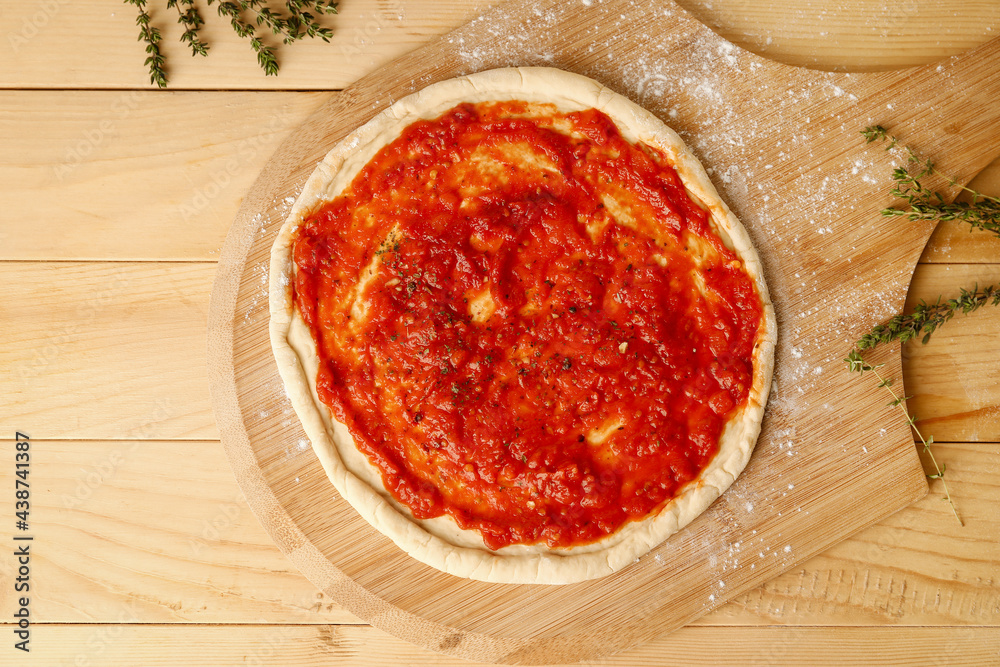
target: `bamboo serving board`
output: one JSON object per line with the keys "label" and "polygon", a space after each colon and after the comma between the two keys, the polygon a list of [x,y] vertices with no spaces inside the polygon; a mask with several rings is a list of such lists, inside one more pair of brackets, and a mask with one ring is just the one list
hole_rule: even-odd
{"label": "bamboo serving board", "polygon": [[[923,496],[928,490],[908,428],[873,381],[847,373],[842,360],[859,334],[901,309],[913,269],[933,226],[880,217],[878,210],[891,203],[889,172],[899,158],[863,141],[858,130],[877,121],[936,159],[940,168],[964,183],[1000,152],[996,98],[1000,93],[1000,40],[937,65],[897,72],[860,74],[817,72],[773,63],[732,45],[667,1],[650,11],[629,0],[510,2],[333,95],[273,156],[242,205],[223,249],[209,312],[209,358],[214,406],[224,446],[247,500],[278,546],[313,583],[366,622],[428,649],[476,660],[513,663],[573,662],[616,652],[680,627]],[[707,167],[722,195],[747,227],[764,264],[779,327],[774,384],[761,435],[749,466],[729,491],[696,521],[629,567],[608,578],[566,586],[518,586],[470,581],[443,574],[410,558],[360,518],[329,484],[286,398],[272,358],[267,331],[267,265],[272,241],[306,178],[337,140],[395,100],[438,80],[488,68],[513,65],[551,65],[592,77],[653,111],[680,133]],[[899,350],[885,356],[885,374],[900,378]]]}

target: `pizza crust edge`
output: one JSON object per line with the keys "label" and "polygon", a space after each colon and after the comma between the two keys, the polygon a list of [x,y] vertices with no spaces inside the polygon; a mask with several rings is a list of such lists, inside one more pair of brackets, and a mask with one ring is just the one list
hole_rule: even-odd
{"label": "pizza crust edge", "polygon": [[[339,142],[312,173],[279,232],[271,252],[269,293],[270,335],[274,355],[289,398],[326,473],[338,492],[374,527],[417,560],[456,576],[497,583],[566,584],[606,576],[633,562],[703,513],[733,482],[746,466],[757,439],[770,387],[777,334],[775,317],[759,259],[743,226],[719,196],[704,169],[677,134],[648,111],[589,78],[553,68],[506,68],[489,70],[436,83],[394,103]],[[719,451],[707,467],[655,516],[626,524],[622,529],[593,544],[565,549],[515,545],[493,552],[486,549],[473,531],[462,531],[448,515],[419,523],[381,487],[377,472],[356,449],[347,428],[331,420],[329,410],[318,399],[314,381],[318,358],[312,338],[293,306],[291,296],[292,271],[291,243],[298,225],[319,202],[335,198],[382,147],[395,139],[403,128],[421,118],[434,118],[459,103],[511,99],[554,104],[563,112],[594,107],[609,115],[629,142],[642,141],[665,151],[689,192],[710,214],[712,227],[741,257],[763,303],[762,321],[754,351],[754,376],[746,406],[728,422],[719,443]]]}

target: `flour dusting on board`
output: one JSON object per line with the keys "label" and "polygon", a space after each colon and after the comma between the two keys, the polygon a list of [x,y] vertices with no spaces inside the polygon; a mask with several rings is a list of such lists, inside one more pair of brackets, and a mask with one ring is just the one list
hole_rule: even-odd
{"label": "flour dusting on board", "polygon": [[[501,9],[472,24],[477,38],[453,38],[465,73],[493,67],[524,65],[563,66],[564,54],[539,50],[538,35],[570,23],[568,13],[587,12],[595,16],[580,28],[587,43],[572,61],[574,70],[598,80],[650,110],[680,134],[702,162],[725,200],[742,220],[762,258],[777,314],[780,334],[767,424],[751,466],[820,455],[824,440],[801,432],[797,425],[807,413],[814,420],[836,420],[839,406],[817,396],[831,374],[844,373],[842,360],[861,331],[890,316],[900,307],[909,275],[900,262],[882,261],[878,266],[863,252],[871,231],[858,224],[864,214],[876,219],[878,208],[888,203],[890,160],[881,150],[859,151],[861,125],[849,127],[837,119],[858,104],[854,75],[810,72],[798,85],[768,71],[775,66],[737,47],[697,23],[680,30],[643,30],[642,25],[657,26],[655,21],[638,22],[599,0],[585,0],[581,5],[529,10],[530,25],[521,27]],[[716,502],[733,527],[701,547],[720,579],[705,603],[711,607],[724,601],[725,577],[744,565],[749,572],[772,563],[785,567],[796,560],[794,544],[782,540],[780,531],[768,531],[769,539],[743,529],[760,521],[762,511],[778,518],[804,512],[800,501],[809,491],[773,473],[765,487],[737,482]],[[683,532],[657,549],[654,562],[669,567]],[[787,215],[788,179],[796,182],[795,220]],[[819,288],[822,276],[835,272],[843,278],[838,285]],[[883,197],[855,202],[860,190]],[[627,6],[648,14],[653,8],[634,1]],[[663,9],[661,19],[672,20],[672,9]],[[817,326],[831,313],[833,326]],[[834,137],[840,151],[828,149]],[[868,456],[867,446],[856,453]]]}
{"label": "flour dusting on board", "polygon": [[[277,423],[284,429],[302,430],[281,378],[276,376],[258,389],[259,404],[266,407],[247,417],[248,421],[257,420],[262,423]],[[243,325],[262,328],[266,339],[269,317],[270,252],[264,259],[245,268],[245,274],[250,276],[254,287],[245,294],[248,300],[243,309]],[[253,234],[262,240],[267,235],[269,248],[277,231],[284,222],[298,197],[298,190],[290,195],[272,202],[267,215],[259,213],[253,218]],[[309,440],[300,437],[297,441],[287,443],[284,448],[284,458],[289,459],[308,453],[310,449]]]}
{"label": "flour dusting on board", "polygon": [[[269,253],[267,258],[246,268],[254,278],[255,287],[249,295],[250,300],[248,306],[244,309],[243,318],[244,322],[249,324],[261,318],[267,318],[269,312],[268,307],[269,281]],[[283,223],[298,196],[289,196],[273,202],[271,208],[271,216],[265,217],[261,212],[254,217],[254,233],[262,238],[267,235],[270,228],[274,234]]]}
{"label": "flour dusting on board", "polygon": [[[459,62],[464,71],[513,64],[550,65],[588,74],[654,111],[692,144],[719,190],[745,223],[764,260],[769,284],[779,311],[780,339],[776,372],[763,436],[743,478],[700,520],[614,579],[600,580],[573,590],[575,605],[566,605],[563,591],[537,587],[526,593],[507,591],[477,617],[481,595],[450,594],[443,602],[484,631],[463,634],[462,649],[481,636],[508,655],[515,649],[492,631],[498,624],[519,624],[538,637],[573,622],[593,628],[617,628],[613,634],[595,632],[602,646],[584,646],[574,660],[592,659],[590,652],[625,649],[629,637],[661,634],[769,580],[880,514],[902,507],[914,494],[895,482],[909,473],[899,462],[900,429],[884,418],[864,432],[857,427],[860,410],[840,412],[835,400],[813,394],[840,371],[844,348],[868,326],[892,314],[901,303],[907,270],[879,242],[894,223],[878,219],[877,210],[889,203],[888,155],[879,149],[862,150],[852,142],[863,125],[927,117],[927,113],[893,96],[892,103],[876,102],[862,84],[877,77],[790,73],[784,84],[768,83],[768,66],[703,30],[669,39],[660,33],[677,32],[671,18],[658,16],[656,6],[632,2],[650,21],[625,21],[610,13],[602,0],[566,2],[567,14],[594,16],[599,29],[577,20],[572,41],[534,31],[530,37],[500,15],[496,34],[510,37],[511,48],[496,38],[492,56],[472,31],[461,29],[463,54],[440,46],[412,77],[413,87],[423,87],[449,63]],[[818,587],[814,580],[828,567],[811,565],[813,581],[797,582],[788,573],[730,606],[779,622],[799,604],[846,605],[889,616],[903,612],[897,585],[872,579],[880,600],[856,605],[855,590],[869,590],[868,579]],[[311,477],[299,475],[309,443],[299,440],[300,427],[278,428],[285,392],[265,379],[260,387],[237,381],[236,392],[267,414],[266,422],[249,429],[251,453],[277,454],[269,460],[281,476],[272,489],[282,506],[300,507]],[[392,615],[421,613],[437,595],[403,558],[398,571],[377,574]],[[240,335],[266,333],[264,301],[257,289],[263,270],[250,264],[244,273],[236,309],[226,316]],[[883,494],[887,507],[856,503],[847,493],[872,480],[877,469],[897,496]],[[711,75],[714,68],[738,74],[763,101],[751,99]],[[352,538],[332,545],[329,559],[338,567],[352,564],[343,543],[360,544]],[[305,535],[329,533],[312,512],[297,523]],[[791,191],[807,224],[797,226],[784,217]],[[832,269],[844,282],[825,294],[816,284]],[[943,91],[960,71],[947,61],[938,68]],[[835,423],[844,437],[817,437],[817,421]],[[846,469],[850,477],[840,486],[822,482],[831,469]],[[912,88],[910,82],[885,73],[876,78]],[[553,41],[577,42],[573,49],[545,47]],[[518,14],[519,24],[554,25]],[[632,34],[650,32],[648,44],[636,44]],[[405,584],[401,589],[385,585],[387,576]],[[844,447],[856,447],[856,458],[842,456]],[[284,535],[271,532],[280,546],[289,545]],[[631,24],[628,40],[614,37]],[[474,582],[453,589],[476,592]],[[881,392],[872,391],[874,403],[884,403]],[[410,74],[389,75],[409,83]],[[256,240],[256,230],[239,229]],[[852,94],[863,100],[852,109]],[[740,113],[748,115],[740,132]]]}
{"label": "flour dusting on board", "polygon": [[[902,304],[902,287],[909,278],[904,267],[877,274],[876,269],[901,266],[890,259],[868,257],[864,251],[873,236],[871,223],[859,224],[860,214],[888,203],[890,159],[880,150],[858,151],[858,128],[836,121],[858,105],[857,76],[811,72],[791,81],[768,75],[772,66],[698,25],[662,31],[665,21],[691,22],[682,13],[637,2],[617,3],[614,10],[603,0],[583,0],[558,6],[499,7],[449,39],[462,73],[509,65],[556,66],[591,76],[654,112],[680,134],[701,160],[722,195],[745,224],[762,257],[778,316],[780,336],[772,391],[763,435],[748,470],[712,508],[722,527],[682,532],[653,551],[648,560],[663,569],[677,568],[678,558],[695,552],[704,556],[711,571],[700,598],[707,609],[724,603],[763,570],[775,575],[814,551],[787,528],[795,515],[811,513],[806,501],[818,492],[811,479],[787,472],[823,457],[827,447],[843,446],[816,436],[811,420],[836,420],[840,406],[817,393],[832,374],[843,372],[842,357],[860,331],[892,314]],[[254,289],[242,313],[244,323],[259,326],[267,317],[267,265],[246,268]],[[296,424],[279,381],[266,389],[268,408],[258,415],[273,422],[280,412],[282,427]],[[544,46],[551,42],[538,36],[576,25],[579,50],[572,53]],[[287,459],[308,451],[308,442],[291,437],[284,450]],[[842,282],[822,292],[820,278],[835,271]],[[858,457],[885,450],[875,439],[859,449]],[[796,220],[787,215],[790,182],[794,184]],[[412,82],[417,89],[431,82],[430,74],[417,75]],[[274,203],[273,210],[287,212],[293,199]],[[273,221],[260,221],[259,233],[276,229]],[[572,22],[573,14],[587,14],[588,22]],[[859,190],[874,197],[853,202]],[[381,108],[388,99],[372,100],[372,108]],[[637,14],[658,20],[635,21]]]}

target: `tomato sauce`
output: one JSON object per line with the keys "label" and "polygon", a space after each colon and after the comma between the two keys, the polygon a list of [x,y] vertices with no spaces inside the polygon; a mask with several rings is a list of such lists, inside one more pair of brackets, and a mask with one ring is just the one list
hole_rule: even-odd
{"label": "tomato sauce", "polygon": [[415,122],[375,156],[339,196],[308,216],[295,241],[294,299],[316,341],[320,360],[317,382],[320,398],[350,431],[358,447],[381,474],[386,489],[419,519],[450,514],[461,527],[478,531],[489,548],[536,543],[565,547],[593,542],[659,510],[712,460],[725,422],[745,403],[753,380],[752,355],[762,315],[760,296],[738,257],[710,229],[706,212],[690,198],[673,169],[658,149],[628,142],[608,117],[596,110],[569,113],[516,101],[459,105],[435,119]]}

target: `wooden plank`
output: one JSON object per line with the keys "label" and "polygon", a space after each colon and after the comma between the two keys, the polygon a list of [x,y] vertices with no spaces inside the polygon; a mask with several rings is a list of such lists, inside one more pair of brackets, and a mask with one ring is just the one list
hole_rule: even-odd
{"label": "wooden plank", "polygon": [[[768,582],[702,619],[706,623],[784,623],[866,625],[895,624],[916,625],[993,624],[1000,613],[1000,515],[996,509],[1000,500],[1000,453],[992,444],[938,443],[933,446],[938,462],[947,465],[946,479],[965,526],[959,525],[942,496],[941,482],[932,481],[930,494],[913,505],[838,544],[799,567]],[[933,468],[924,456],[925,471]]]}
{"label": "wooden plank", "polygon": [[[178,42],[182,29],[176,23],[176,14],[161,2],[148,2],[154,24],[163,34],[163,50],[168,59],[170,83],[172,89],[337,89],[434,37],[462,24],[490,5],[489,0],[385,0],[379,3],[343,1],[341,14],[324,22],[337,33],[330,44],[315,39],[278,49],[281,71],[278,77],[264,77],[249,46],[203,2],[197,2],[206,21],[203,37],[211,46],[208,57],[193,59],[188,48]],[[0,88],[151,88],[142,43],[136,42],[135,8],[97,0],[50,0],[21,7],[4,7],[4,21],[9,30],[0,43],[0,62],[7,64],[0,72]],[[273,45],[277,40],[262,34],[262,38]]]}
{"label": "wooden plank", "polygon": [[969,48],[992,38],[1000,31],[1000,12],[996,6],[982,0],[978,15],[968,5],[959,10],[956,6],[919,0],[905,3],[888,3],[865,0],[851,0],[835,3],[794,0],[762,3],[751,0],[682,0],[679,4],[722,36],[740,46],[779,62],[825,70],[864,71],[895,69],[928,63],[954,53],[964,44]]}
{"label": "wooden plank", "polygon": [[102,259],[215,260],[240,201],[268,157],[291,129],[300,124],[327,96],[313,93],[232,93],[75,92],[67,99],[66,93],[50,91],[0,91],[0,193],[0,259]]}
{"label": "wooden plank", "polygon": [[[486,665],[419,649],[367,626],[270,626],[56,625],[40,624],[32,627],[31,653],[22,664],[121,667],[188,664],[207,665],[284,665],[356,667],[394,667],[403,664],[415,667],[473,667]],[[879,628],[783,627],[738,628],[726,627],[690,627],[615,656],[586,663],[610,667],[653,667],[713,664],[719,666],[830,664],[865,667],[877,660],[880,664],[976,666],[995,665],[1000,658],[1000,627]]]}
{"label": "wooden plank", "polygon": [[[906,424],[894,419],[876,387],[859,390],[840,362],[854,334],[879,308],[899,306],[931,228],[887,235],[877,217],[857,204],[887,196],[884,167],[854,130],[898,104],[901,134],[932,151],[949,148],[941,167],[969,179],[995,158],[996,71],[1000,42],[993,42],[940,66],[880,75],[827,75],[779,65],[736,50],[696,22],[673,15],[652,17],[626,0],[596,4],[593,12],[579,12],[574,4],[543,1],[498,9],[443,42],[432,43],[345,90],[343,98],[315,113],[272,158],[239,213],[223,253],[210,322],[213,393],[223,441],[248,500],[278,544],[315,583],[370,623],[425,646],[451,641],[457,654],[467,658],[528,662],[550,657],[588,659],[686,623],[922,496],[927,488]],[[523,62],[523,44],[543,51],[528,63],[553,64],[623,84],[621,89],[669,116],[713,173],[730,176],[722,189],[758,244],[783,330],[776,358],[776,391],[754,457],[736,486],[756,495],[751,502],[731,493],[680,535],[656,548],[629,571],[556,591],[459,581],[403,558],[324,485],[304,482],[321,476],[312,460],[283,457],[279,443],[298,437],[299,429],[259,415],[279,403],[264,320],[232,317],[259,297],[258,267],[266,265],[271,237],[285,216],[273,206],[298,188],[320,156],[317,144],[335,140],[389,102],[425,84],[465,70]],[[736,541],[751,534],[791,556],[755,560],[756,571],[737,570],[723,581],[715,573],[724,534]],[[858,188],[824,190],[865,169]],[[861,451],[873,452],[879,466],[855,466]],[[810,455],[789,459],[788,445]],[[664,54],[653,64],[646,57],[651,48]],[[560,55],[552,63],[544,59],[545,48]],[[758,514],[745,510],[760,505],[772,511]],[[773,204],[761,193],[781,192]],[[660,580],[662,563],[674,576]],[[470,52],[463,44],[489,44]],[[496,34],[519,36],[494,42]],[[253,236],[264,218],[264,235]]]}
{"label": "wooden plank", "polygon": [[[0,264],[0,279],[14,287],[2,306],[5,320],[16,323],[0,352],[0,362],[11,378],[10,390],[3,395],[0,420],[5,430],[32,429],[43,437],[114,439],[147,438],[213,438],[218,436],[209,405],[204,351],[208,296],[215,269],[213,263],[58,263],[4,262]],[[912,407],[938,441],[1000,441],[1000,390],[995,383],[1000,347],[995,335],[1000,310],[987,308],[968,317],[958,317],[941,329],[926,347],[913,342],[905,348],[904,371]],[[924,265],[919,267],[909,299],[934,300],[938,295],[955,296],[958,286],[1000,281],[998,266]],[[241,316],[258,317],[266,304],[260,300]]]}
{"label": "wooden plank", "polygon": [[[929,241],[920,261],[924,263],[1000,263],[1000,236],[986,231],[975,229],[965,222],[952,221],[940,223]],[[987,195],[1000,197],[1000,159],[996,159],[981,172],[967,185],[972,189]],[[971,197],[968,193],[964,193],[959,199],[963,201],[970,201]]]}
{"label": "wooden plank", "polygon": [[[31,561],[32,617],[36,622],[123,622],[119,615],[128,610],[128,623],[355,623],[359,622],[313,586],[281,554],[247,507],[218,441],[57,441],[32,439],[29,481],[33,489],[29,525],[33,551],[39,555]],[[14,520],[13,492],[0,495],[0,512]],[[13,608],[16,597],[11,585],[0,590],[4,608]],[[2,461],[14,461],[14,443],[7,439],[0,446]],[[0,467],[0,480],[13,490],[12,465]],[[13,571],[12,558],[0,558],[0,572],[6,581]]]}
{"label": "wooden plank", "polygon": [[[80,91],[67,100],[65,93],[49,91],[0,91],[0,144],[7,149],[0,154],[0,206],[6,213],[0,220],[0,259],[37,260],[215,260],[242,198],[278,145],[313,111],[330,96],[324,93],[269,93],[223,92],[167,93],[128,91]],[[1000,257],[1000,238],[984,232],[969,234],[967,223],[942,223],[927,246],[921,261],[939,263],[997,262]],[[1000,159],[975,178],[972,185],[982,191],[1000,194]],[[25,225],[24,220],[45,220],[45,225]],[[872,202],[872,214],[882,203]]]}
{"label": "wooden plank", "polygon": [[0,264],[0,279],[9,292],[0,306],[7,327],[0,353],[0,364],[6,379],[0,414],[0,432],[13,433],[16,428],[38,438],[101,439],[218,438],[211,408],[206,373],[206,347],[205,332],[210,289],[215,263],[163,263],[151,264],[59,262],[55,263],[5,262]]}
{"label": "wooden plank", "polygon": [[[826,69],[868,69],[897,68],[929,62],[981,45],[1000,31],[1000,8],[989,0],[943,5],[933,0],[913,0],[900,6],[877,0],[853,0],[832,5],[804,0],[774,0],[765,6],[746,0],[687,1],[682,4],[725,37],[753,51],[787,63]],[[384,0],[378,3],[341,2],[341,14],[326,21],[336,31],[332,43],[306,42],[280,49],[281,73],[276,77],[264,77],[249,47],[199,1],[208,24],[204,34],[211,46],[209,57],[196,59],[177,41],[181,31],[161,2],[151,3],[155,24],[164,34],[163,48],[170,65],[171,85],[176,89],[333,89],[343,87],[419,45],[458,26],[495,4],[496,0]],[[52,0],[4,7],[5,36],[0,42],[0,87],[149,88],[142,43],[136,43],[135,10],[99,0]]]}
{"label": "wooden plank", "polygon": [[[40,509],[63,521],[68,517],[76,528],[47,526],[57,538],[48,543],[66,568],[81,567],[92,578],[81,595],[79,574],[48,569],[42,581],[46,590],[60,589],[58,604],[46,603],[54,618],[62,614],[86,621],[103,620],[111,625],[36,625],[33,631],[33,656],[26,664],[175,664],[185,659],[192,664],[329,664],[332,659],[339,664],[471,664],[415,648],[369,627],[252,625],[248,626],[116,625],[121,622],[134,623],[136,615],[162,619],[154,622],[167,623],[190,617],[198,622],[275,623],[309,623],[313,615],[309,595],[312,587],[287,566],[262,533],[254,535],[255,521],[244,504],[235,520],[230,519],[237,498],[229,494],[236,488],[225,465],[219,466],[215,456],[205,460],[204,450],[182,450],[186,447],[219,446],[214,442],[152,442],[152,455],[135,459],[131,440],[105,443],[48,443],[51,452],[65,458],[64,464],[39,469],[47,475],[55,469],[52,499],[60,487],[71,496],[87,486],[88,474],[116,465],[110,454],[120,450],[128,461],[138,461],[134,469],[123,463],[112,476],[129,482],[102,481],[81,507],[65,508],[62,499]],[[953,457],[955,446],[938,447],[939,457],[949,465],[949,481],[955,478],[952,489],[960,507],[976,525],[975,539],[957,530],[954,536],[943,522],[953,521],[936,498],[937,486],[932,487],[932,495],[916,505],[925,509],[919,517],[901,521],[907,510],[805,564],[801,576],[796,570],[762,587],[759,597],[753,591],[702,619],[707,622],[758,623],[788,623],[800,619],[842,618],[847,622],[883,622],[868,619],[902,619],[905,624],[926,617],[928,623],[993,623],[991,627],[919,628],[742,628],[692,627],[601,664],[657,665],[662,664],[697,664],[816,663],[829,661],[832,655],[845,664],[869,664],[875,655],[886,661],[910,664],[939,663],[981,665],[1000,662],[1000,631],[996,626],[998,596],[993,574],[996,568],[996,463],[975,453],[990,450],[972,445],[965,454]],[[182,147],[189,160],[171,162],[171,148],[163,149],[155,159],[162,160],[162,171],[144,173],[141,178],[165,184],[157,193],[149,190],[142,193],[155,199],[148,210],[161,217],[159,225],[144,225],[141,236],[128,226],[136,224],[123,215],[107,228],[101,226],[115,215],[109,199],[100,198],[117,183],[137,183],[140,177],[135,175],[142,156],[125,150],[132,143],[186,135],[170,117],[155,112],[147,114],[145,126],[115,149],[118,139],[99,141],[99,147],[90,151],[101,163],[84,184],[76,186],[81,212],[67,199],[60,199],[68,187],[41,187],[34,180],[52,173],[73,148],[94,135],[85,132],[101,130],[101,123],[92,124],[93,115],[79,116],[72,109],[77,93],[69,100],[60,93],[38,107],[21,104],[4,105],[4,94],[0,94],[0,123],[0,144],[8,148],[0,157],[0,202],[6,210],[24,211],[10,227],[11,215],[0,218],[0,251],[5,259],[8,245],[25,240],[26,252],[19,259],[46,259],[44,254],[30,254],[55,236],[65,242],[51,244],[51,259],[213,259],[232,216],[216,216],[204,209],[186,225],[170,225],[170,213],[178,204],[160,199],[182,191],[193,196],[225,163],[232,151],[222,147],[207,166],[198,159],[205,152]],[[126,342],[121,360],[109,351],[101,352],[99,361],[112,360],[110,370],[102,362],[86,367],[93,360],[86,337],[94,332],[97,315],[89,314],[107,307],[103,296],[94,299],[95,282],[81,276],[80,284],[63,291],[66,303],[77,304],[77,319],[83,318],[83,328],[73,319],[43,347],[11,341],[0,355],[2,373],[28,367],[34,377],[45,374],[58,357],[82,351],[87,359],[76,361],[82,373],[92,372],[98,384],[115,384],[136,346],[134,340]],[[70,47],[79,52],[81,36],[103,34],[97,19],[89,29],[80,29],[76,23],[57,34],[58,39],[0,72],[0,77],[28,72],[20,85],[35,86],[46,76],[64,81],[63,85],[81,85],[87,65],[66,54]],[[132,438],[174,437],[171,433],[197,432],[181,426],[171,417],[174,430],[161,432],[156,420],[158,404],[154,402],[147,415],[132,419],[146,405],[126,390],[115,407],[110,401],[97,402],[97,415],[90,415],[86,426],[100,433],[99,419],[104,419],[109,431]],[[25,144],[23,128],[52,108],[53,101],[62,106],[67,122],[85,119],[74,126],[80,133],[60,135],[68,140],[57,146],[56,159],[44,165],[31,164],[32,151],[21,151],[18,159],[6,164],[11,146]],[[826,58],[834,64],[845,61],[833,43],[843,26],[829,8],[811,8],[805,18],[816,16],[816,30],[833,28],[817,40],[814,35],[781,34],[795,29],[795,23],[774,12],[754,18],[762,28],[776,18],[781,24],[756,38],[763,45],[763,36],[774,37],[774,54],[787,46],[786,38],[817,46],[819,60]],[[967,246],[964,228],[956,225],[950,236],[934,235],[923,262],[996,262],[995,245],[976,243]],[[940,15],[909,43],[904,58],[933,57],[935,46],[926,51],[926,41],[937,39],[946,46],[963,38],[977,30],[984,36],[993,28],[989,13],[997,8],[990,2],[980,14],[985,20],[966,23],[964,35],[947,34],[949,23],[957,14]],[[108,59],[92,72],[118,86],[128,76],[141,85],[145,78],[137,64],[142,57],[131,33],[122,28],[121,48],[95,57]],[[215,132],[224,137],[227,129],[235,130],[235,138],[223,139],[228,145],[258,135],[253,124],[234,123],[223,113],[197,115],[206,97],[195,97],[173,108],[194,116],[202,137],[211,142]],[[94,0],[71,4],[58,0],[54,5],[40,2],[26,8],[33,13],[25,22],[10,18],[13,7],[2,9],[8,31],[0,41],[0,62],[12,63],[4,49],[36,18],[53,6],[60,11],[77,11],[78,6],[107,13],[107,8]],[[194,565],[171,562],[182,539],[175,533],[186,531],[190,540],[199,518],[222,529],[217,540],[205,540],[215,535],[201,523],[201,533],[194,533],[215,554]],[[874,30],[895,31],[898,23],[909,29],[927,14],[913,19],[908,15],[913,3],[889,7],[880,2],[870,41],[877,42]],[[90,411],[88,391],[79,404],[44,410],[44,418],[30,423],[64,433],[72,430],[62,423]],[[227,49],[228,65],[245,69],[243,75],[228,80],[252,83],[259,76],[242,44],[219,44]],[[201,365],[202,340],[180,355],[183,346],[168,342],[162,351],[164,358],[182,367]],[[3,317],[30,311],[24,306],[34,293],[45,299],[42,281],[30,294],[21,289],[12,304],[8,299],[0,307]],[[318,616],[326,621],[349,624],[351,617],[322,597]],[[212,207],[235,209],[243,190],[233,185],[215,199]],[[184,74],[199,80],[206,65],[222,54],[218,49],[209,60],[195,63],[183,55]],[[171,395],[187,395],[192,385],[184,375],[157,379],[172,388]],[[876,568],[865,566],[865,584],[845,576],[848,569],[870,561],[872,550],[878,553]],[[17,189],[3,190],[12,178],[26,178],[28,183],[19,191],[36,199],[32,205],[20,203]],[[926,550],[912,547],[913,532],[929,543],[943,533],[944,545]],[[45,145],[47,131],[63,131],[56,121],[29,135],[36,145]],[[105,92],[98,98],[106,111],[117,99],[128,100],[121,92]],[[854,49],[854,59],[881,58],[877,44],[874,49]],[[210,73],[217,85],[225,86],[229,72],[221,65]],[[211,490],[177,489],[189,479],[211,486]],[[142,547],[122,549],[115,539],[130,541],[137,533]],[[172,180],[186,168],[197,171],[179,187]],[[8,284],[18,285],[22,279],[16,267],[4,274]],[[22,407],[18,399],[4,398],[3,417],[11,415],[11,406]],[[60,208],[54,214],[39,215],[37,211],[55,201]],[[205,296],[200,290],[190,290],[185,299],[196,304]],[[32,312],[34,333],[44,335],[38,313]],[[24,224],[44,217],[58,228]],[[54,26],[51,16],[39,20],[39,32]],[[939,579],[950,586],[951,597],[934,588]],[[116,316],[134,317],[134,309],[113,308]],[[691,2],[683,2],[708,16],[714,11]],[[944,426],[961,429],[967,414]],[[41,388],[65,391],[56,379]],[[280,79],[262,80],[264,84],[284,84],[288,68]],[[954,364],[942,364],[942,374],[956,373]],[[9,559],[0,559],[3,578],[8,574]],[[59,363],[53,370],[64,374],[74,369]],[[42,405],[52,397],[38,392],[36,404]],[[15,409],[11,423],[22,427],[21,416]],[[98,279],[109,276],[102,265],[96,265]],[[169,467],[187,464],[187,470],[172,474]],[[85,206],[95,200],[107,207],[94,210]],[[138,524],[135,508],[152,527]],[[885,526],[899,516],[901,522],[888,532]],[[958,556],[971,547],[971,563]],[[13,652],[8,646],[0,654],[5,662]],[[36,279],[45,273],[31,269],[28,276]],[[322,66],[305,72],[306,78],[323,70]],[[73,314],[73,307],[63,307],[61,317]],[[393,0],[379,6],[386,16]],[[182,309],[175,303],[166,307],[173,314]],[[99,509],[99,519],[88,515],[91,507]],[[714,7],[726,6],[731,0],[715,0]],[[82,539],[76,539],[92,525],[98,526]],[[188,343],[204,335],[182,335]],[[76,233],[101,228],[106,234]],[[898,566],[904,571],[901,579],[892,577]],[[203,231],[216,240],[191,236]],[[353,61],[332,76],[351,70]],[[112,11],[125,14],[132,9],[116,7]],[[975,374],[977,366],[970,361],[968,374]],[[0,513],[9,517],[12,508],[4,506]],[[149,497],[157,502],[156,512],[148,505]],[[958,583],[951,589],[949,579],[958,575]],[[407,0],[407,8],[426,0]],[[191,476],[190,469],[197,462],[198,474]],[[109,46],[118,39],[112,35],[106,37]],[[935,558],[942,558],[940,572],[935,566]],[[4,386],[19,386],[17,377],[9,375],[15,381]],[[159,105],[163,98],[158,95],[150,104]],[[11,608],[10,600],[3,599],[2,607]],[[450,5],[433,3],[447,12]],[[805,600],[798,593],[803,589],[809,591]],[[300,94],[288,94],[293,104]],[[148,495],[143,492],[148,488],[160,489]],[[223,562],[233,557],[240,565]],[[76,464],[77,470],[58,470]],[[213,510],[202,515],[206,503]],[[95,457],[93,453],[108,454],[107,458]],[[251,104],[260,96],[247,96]],[[890,38],[885,44],[900,46]],[[126,161],[130,169],[117,168]],[[99,177],[111,173],[109,182]],[[889,579],[880,578],[889,568]],[[128,187],[125,197],[137,189]],[[67,449],[82,444],[86,449]],[[108,554],[112,565],[102,559]],[[203,396],[189,402],[196,405]],[[4,197],[9,194],[13,208]],[[71,67],[62,64],[72,59]]]}
{"label": "wooden plank", "polygon": [[[310,583],[280,552],[249,510],[218,441],[33,441],[30,481],[35,489],[29,527],[40,557],[32,562],[32,577],[38,584],[31,611],[38,622],[118,622],[122,610],[129,610],[128,623],[357,623],[356,618]],[[989,624],[1000,614],[1000,520],[995,509],[1000,503],[1000,454],[993,447],[971,444],[939,444],[934,451],[946,466],[949,485],[967,526],[960,528],[941,501],[937,482],[927,498],[698,620],[699,625],[821,624],[826,625],[874,625]],[[720,579],[729,579],[761,558],[776,558],[774,545],[755,542],[730,549],[718,564]],[[13,494],[1,494],[0,516],[13,516]],[[0,606],[12,609],[14,592],[10,586],[0,588]],[[0,460],[13,461],[13,442],[0,443]],[[0,467],[0,486],[12,487],[11,466]],[[0,559],[0,576],[11,575],[12,559]]]}
{"label": "wooden plank", "polygon": [[[1000,308],[989,305],[970,315],[959,314],[940,328],[925,346],[920,341],[910,341],[903,348],[903,375],[906,381],[906,392],[915,396],[908,404],[926,438],[932,435],[938,441],[963,441],[1000,442],[1000,340]],[[922,300],[929,303],[957,297],[962,287],[972,290],[977,283],[982,287],[1000,284],[1000,264],[986,265],[921,265],[914,275],[906,306],[909,310]]]}

